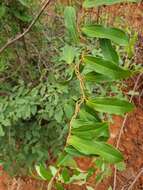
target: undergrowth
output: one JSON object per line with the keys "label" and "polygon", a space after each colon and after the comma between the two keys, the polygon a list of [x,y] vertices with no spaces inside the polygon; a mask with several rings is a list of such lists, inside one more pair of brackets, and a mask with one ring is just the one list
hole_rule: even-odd
{"label": "undergrowth", "polygon": [[[50,5],[51,10],[46,12],[36,23],[30,32],[2,53],[0,59],[0,159],[3,165],[4,169],[13,175],[26,175],[30,172],[31,174],[36,164],[36,169],[41,178],[45,180],[49,180],[51,186],[55,178],[57,181],[56,186],[60,189],[62,183],[73,183],[77,180],[79,184],[84,184],[89,177],[96,171],[97,173],[96,178],[97,182],[101,181],[104,177],[111,174],[111,164],[117,164],[119,170],[123,165],[123,156],[119,151],[106,143],[110,136],[109,129],[109,124],[112,120],[112,114],[123,115],[127,112],[133,110],[133,105],[127,101],[128,97],[123,94],[122,90],[125,86],[123,80],[136,74],[140,70],[133,65],[134,47],[137,38],[137,34],[127,33],[122,30],[104,25],[104,21],[100,19],[101,25],[91,18],[82,6],[78,2],[71,6],[65,6],[59,3]],[[39,7],[40,2],[31,0],[27,1],[22,0],[6,1],[0,2],[0,25],[1,30],[0,43],[1,47],[10,37],[14,37],[18,33],[22,33],[30,23]],[[86,172],[79,169],[73,157],[88,156],[93,159],[93,167]],[[86,8],[94,6],[88,0],[83,3]],[[50,166],[50,169],[45,169],[45,163]],[[54,166],[51,165],[58,159]],[[76,13],[81,11],[82,15]]]}

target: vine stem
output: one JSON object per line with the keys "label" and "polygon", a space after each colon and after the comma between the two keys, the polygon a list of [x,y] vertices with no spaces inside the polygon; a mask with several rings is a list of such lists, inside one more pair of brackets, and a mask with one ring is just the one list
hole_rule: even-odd
{"label": "vine stem", "polygon": [[[71,135],[72,124],[74,120],[74,118],[75,120],[80,110],[81,105],[83,104],[86,99],[85,91],[85,87],[82,75],[80,73],[80,61],[77,65],[76,63],[74,70],[75,68],[75,73],[78,80],[79,80],[80,86],[81,95],[80,100],[77,101],[76,104],[74,113],[70,121],[69,126],[69,131],[66,141],[64,149],[68,146],[68,142]],[[60,172],[61,170],[61,169],[60,167],[57,171],[57,172],[50,181],[48,185],[48,189],[46,190],[52,190],[53,185],[56,178]]]}
{"label": "vine stem", "polygon": [[5,45],[1,48],[0,49],[0,55],[4,50],[5,52],[6,47],[7,48],[16,42],[21,39],[30,31],[33,26],[37,21],[44,11],[49,4],[50,4],[51,0],[45,0],[45,2],[38,13],[34,18],[31,23],[28,27],[29,28],[25,29],[23,33],[18,34],[15,38],[11,39],[8,40]]}
{"label": "vine stem", "polygon": [[[116,144],[116,148],[119,148],[121,137],[124,130],[125,125],[128,117],[128,113],[127,113],[124,118],[120,131],[118,136]],[[117,178],[117,169],[115,166],[114,171],[114,177],[113,186],[113,190],[116,190]],[[140,73],[137,78],[137,79],[133,88],[133,92],[136,91],[139,81],[143,73]],[[134,94],[132,94],[129,101],[131,103],[134,97]]]}
{"label": "vine stem", "polygon": [[56,178],[60,172],[61,168],[59,168],[56,173],[51,179],[48,185],[47,190],[52,190],[52,187]]}
{"label": "vine stem", "polygon": [[71,119],[70,121],[69,128],[69,132],[66,143],[65,147],[67,146],[69,138],[70,138],[71,134],[72,122],[73,124],[74,118],[75,120],[80,110],[81,105],[83,104],[86,99],[85,91],[85,87],[82,75],[80,73],[80,62],[76,65],[75,66],[75,72],[76,76],[80,83],[80,85],[81,97],[79,101],[78,100],[75,107],[75,111],[74,114]]}

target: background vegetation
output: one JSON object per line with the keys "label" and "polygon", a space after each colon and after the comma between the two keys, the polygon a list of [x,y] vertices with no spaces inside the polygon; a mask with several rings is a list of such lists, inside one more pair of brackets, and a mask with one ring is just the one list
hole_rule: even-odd
{"label": "background vegetation", "polygon": [[[87,1],[84,2],[83,7],[79,1],[69,2],[67,7],[60,2],[51,3],[49,11],[45,11],[41,17],[36,22],[27,34],[23,36],[9,47],[4,49],[1,53],[0,60],[0,150],[0,158],[4,168],[12,175],[26,175],[36,167],[36,171],[42,179],[51,181],[48,189],[58,175],[59,175],[56,185],[59,189],[63,183],[73,183],[75,180],[82,184],[97,170],[96,180],[99,182],[106,176],[110,175],[111,171],[111,164],[117,164],[117,168],[122,170],[123,166],[123,157],[121,153],[106,143],[110,136],[108,123],[112,120],[112,114],[123,115],[134,108],[127,100],[129,96],[135,93],[133,91],[125,95],[122,91],[126,85],[123,80],[140,72],[140,65],[134,65],[134,47],[137,38],[137,34],[127,28],[123,31],[118,28],[112,28],[107,21],[106,16],[99,17],[100,7],[98,9],[97,18],[91,18],[87,8],[105,5],[105,1]],[[0,44],[2,48],[8,39],[14,38],[19,33],[23,33],[25,30],[35,18],[41,4],[39,1],[25,0],[8,1],[0,1]],[[74,157],[83,156],[90,156],[93,160],[94,166],[87,172],[82,171],[77,167]],[[111,1],[108,4],[116,3],[116,1]],[[46,169],[45,162],[50,168]],[[54,166],[50,166],[58,159]],[[116,27],[120,24],[117,22]]]}

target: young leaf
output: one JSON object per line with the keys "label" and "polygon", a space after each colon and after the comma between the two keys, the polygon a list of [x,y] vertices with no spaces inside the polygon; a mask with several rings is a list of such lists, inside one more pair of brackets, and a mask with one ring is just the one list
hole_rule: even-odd
{"label": "young leaf", "polygon": [[129,70],[127,70],[123,69],[117,65],[107,60],[102,59],[104,58],[100,58],[89,56],[85,56],[84,59],[85,65],[86,63],[85,68],[89,68],[90,70],[106,76],[108,77],[106,78],[111,78],[115,80],[119,79],[123,79],[128,77],[133,73]]}
{"label": "young leaf", "polygon": [[83,5],[85,8],[89,8],[105,5],[112,5],[117,3],[121,3],[125,2],[123,3],[128,2],[140,2],[137,0],[85,0],[83,4]]}
{"label": "young leaf", "polygon": [[65,45],[63,48],[62,56],[61,59],[63,60],[68,64],[72,64],[74,60],[76,53],[76,48],[73,47],[68,45]]}
{"label": "young leaf", "polygon": [[117,64],[119,63],[119,57],[115,49],[112,45],[110,40],[106,39],[100,39],[100,47],[101,47],[104,58],[108,60]]}
{"label": "young leaf", "polygon": [[109,98],[111,97],[107,98],[97,97],[98,98],[90,99],[87,101],[87,105],[95,109],[96,111],[109,113],[112,114],[123,115],[124,113],[132,111],[134,107],[131,103],[127,102],[127,101],[114,98]]}
{"label": "young leaf", "polygon": [[55,176],[57,172],[57,168],[55,168],[55,167],[51,165],[50,167],[49,165],[49,168],[53,176]]}
{"label": "young leaf", "polygon": [[36,165],[35,168],[38,174],[43,180],[48,180],[49,182],[52,177],[51,171],[44,166],[45,165],[39,164],[41,165]]}
{"label": "young leaf", "polygon": [[123,31],[119,29],[115,28],[105,27],[105,26],[94,24],[96,25],[87,25],[82,28],[82,32],[88,36],[89,37],[103,38],[108,39],[114,42],[115,43],[116,43],[123,46],[127,46],[129,43],[129,38],[127,34]]}
{"label": "young leaf", "polygon": [[123,157],[121,153],[110,145],[106,144],[102,142],[87,140],[80,138],[76,136],[73,135],[69,138],[68,143],[68,144],[73,146],[76,149],[82,153],[88,156],[93,155],[98,155],[105,159],[106,161],[110,163],[114,163],[121,162],[123,159]]}
{"label": "young leaf", "polygon": [[120,162],[116,164],[116,166],[117,170],[122,171],[124,171],[126,168],[126,166],[124,162]]}
{"label": "young leaf", "polygon": [[78,33],[76,23],[76,12],[74,7],[68,6],[65,8],[64,15],[65,27],[66,27],[72,40],[76,43],[78,42]]}

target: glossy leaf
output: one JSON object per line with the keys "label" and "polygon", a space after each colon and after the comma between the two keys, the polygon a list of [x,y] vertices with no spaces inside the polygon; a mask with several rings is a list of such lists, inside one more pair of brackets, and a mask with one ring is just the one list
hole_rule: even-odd
{"label": "glossy leaf", "polygon": [[127,46],[129,43],[129,38],[127,34],[123,31],[119,29],[115,28],[105,27],[105,26],[94,24],[96,25],[89,25],[85,26],[82,28],[82,32],[89,37],[103,38],[108,39],[118,44],[123,46]]}
{"label": "glossy leaf", "polygon": [[113,47],[110,40],[106,39],[100,39],[100,47],[101,47],[104,58],[108,60],[117,64],[119,63],[119,57],[115,49],[115,47]]}
{"label": "glossy leaf", "polygon": [[96,141],[87,140],[80,138],[76,136],[71,136],[68,141],[68,144],[72,145],[73,147],[82,153],[88,156],[91,155],[98,155],[100,156],[108,162],[110,163],[114,163],[121,162],[123,159],[122,154],[117,150],[111,146],[105,143]]}
{"label": "glossy leaf", "polygon": [[96,111],[103,112],[111,114],[123,115],[124,113],[132,111],[134,107],[131,103],[127,102],[127,101],[114,98],[109,98],[111,97],[107,98],[97,97],[98,98],[90,99],[87,101],[87,105],[95,109]]}
{"label": "glossy leaf", "polygon": [[89,56],[85,56],[84,59],[85,65],[86,63],[85,68],[89,68],[89,70],[96,72],[100,74],[102,74],[113,79],[123,79],[128,77],[132,74],[130,70],[127,70],[123,69],[117,65],[109,61],[102,59],[104,58],[100,58]]}
{"label": "glossy leaf", "polygon": [[64,15],[65,26],[68,31],[70,36],[72,40],[76,43],[78,42],[78,33],[76,23],[76,13],[75,8],[71,7],[72,6],[68,6],[65,8]]}
{"label": "glossy leaf", "polygon": [[89,8],[105,5],[111,5],[119,3],[132,2],[140,2],[137,0],[85,0],[83,4],[83,5],[85,8]]}

